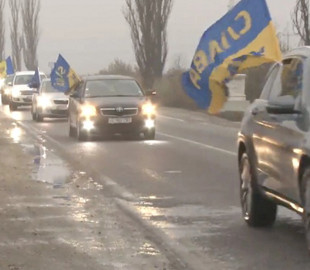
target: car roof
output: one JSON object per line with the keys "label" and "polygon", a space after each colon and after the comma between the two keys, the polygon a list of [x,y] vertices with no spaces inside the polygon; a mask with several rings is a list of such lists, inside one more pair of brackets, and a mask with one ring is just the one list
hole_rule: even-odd
{"label": "car roof", "polygon": [[284,58],[286,58],[290,57],[295,56],[310,57],[310,46],[301,46],[303,47],[298,47],[291,50],[285,54]]}
{"label": "car roof", "polygon": [[123,80],[135,80],[135,78],[129,76],[117,75],[89,75],[87,76],[83,76],[82,79],[83,81],[100,80],[108,79]]}
{"label": "car roof", "polygon": [[[18,71],[20,72],[15,72],[15,75],[34,75],[35,71]],[[45,75],[45,73],[43,72],[39,72],[39,74]]]}

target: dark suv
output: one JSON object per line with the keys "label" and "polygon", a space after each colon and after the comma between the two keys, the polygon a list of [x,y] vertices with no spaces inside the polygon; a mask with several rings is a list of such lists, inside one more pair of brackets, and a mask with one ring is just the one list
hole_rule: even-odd
{"label": "dark suv", "polygon": [[251,226],[269,226],[274,223],[277,211],[277,205],[281,205],[293,210],[303,216],[308,247],[310,251],[310,86],[310,47],[303,47],[292,50],[280,63],[276,63],[270,70],[261,95],[248,109],[245,114],[242,123],[238,143],[238,155],[240,178],[240,194],[244,220]]}
{"label": "dark suv", "polygon": [[[69,99],[69,136],[75,136],[80,140],[85,140],[90,137],[107,134],[126,134],[132,136],[138,137],[143,133],[145,139],[154,139],[155,135],[155,119],[156,115],[155,107],[147,96],[149,96],[140,87],[136,80],[130,77],[111,75],[98,75],[85,77],[78,87],[71,95]],[[154,94],[152,91],[149,95]]]}

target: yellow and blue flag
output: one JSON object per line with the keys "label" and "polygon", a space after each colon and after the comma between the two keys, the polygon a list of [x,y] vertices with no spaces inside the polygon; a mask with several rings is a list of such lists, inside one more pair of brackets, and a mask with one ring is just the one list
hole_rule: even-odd
{"label": "yellow and blue flag", "polygon": [[59,54],[58,58],[51,73],[51,82],[53,87],[58,90],[62,92],[67,93],[77,85],[81,80],[80,78],[70,66],[66,60]]}
{"label": "yellow and blue flag", "polygon": [[227,13],[219,20],[204,32],[196,51],[189,71],[184,73],[182,78],[182,82],[185,92],[196,102],[198,106],[204,109],[208,109],[208,113],[215,114],[219,112],[227,99],[226,83],[236,74],[244,69],[260,65],[264,63],[278,61],[281,59],[281,53],[275,29],[265,0],[241,0],[236,6]]}
{"label": "yellow and blue flag", "polygon": [[5,78],[7,75],[14,74],[14,70],[12,61],[10,56],[5,60],[0,62],[0,78]]}

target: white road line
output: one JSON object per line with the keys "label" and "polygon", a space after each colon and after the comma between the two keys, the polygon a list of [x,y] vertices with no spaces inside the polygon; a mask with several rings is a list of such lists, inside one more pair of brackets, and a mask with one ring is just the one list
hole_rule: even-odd
{"label": "white road line", "polygon": [[171,117],[159,114],[158,116],[162,118],[164,118],[177,121],[181,122],[185,122],[185,120],[179,118]]}
{"label": "white road line", "polygon": [[175,136],[160,132],[157,132],[157,134],[170,138],[184,142],[186,142],[192,144],[209,149],[224,153],[235,157],[236,155],[237,157],[237,153],[220,148],[213,146],[205,144],[195,141],[187,139],[180,137]]}

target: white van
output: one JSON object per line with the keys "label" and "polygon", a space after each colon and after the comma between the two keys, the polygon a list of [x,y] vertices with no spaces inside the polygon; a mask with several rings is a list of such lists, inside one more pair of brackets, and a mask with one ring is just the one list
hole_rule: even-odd
{"label": "white van", "polygon": [[[37,90],[38,89],[31,88],[29,87],[29,83],[30,83],[35,73],[35,71],[20,71],[22,72],[17,72],[14,74],[14,78],[12,84],[12,88],[10,100],[9,105],[10,110],[12,111],[17,110],[18,106],[31,105],[32,103],[32,96]],[[42,79],[46,78],[46,75],[42,72],[39,73],[41,78]]]}

